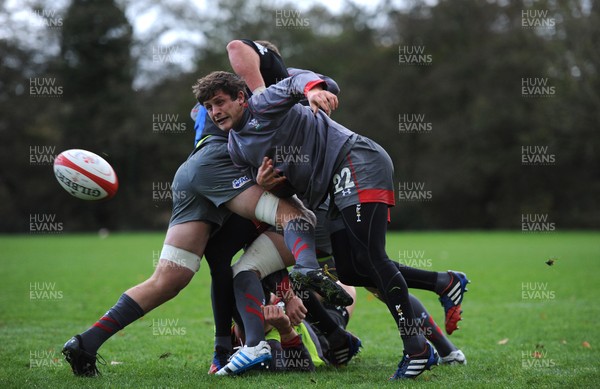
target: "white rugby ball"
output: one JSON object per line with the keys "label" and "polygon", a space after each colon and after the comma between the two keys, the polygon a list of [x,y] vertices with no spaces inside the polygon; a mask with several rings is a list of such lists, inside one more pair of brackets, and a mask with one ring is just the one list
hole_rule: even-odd
{"label": "white rugby ball", "polygon": [[116,193],[118,188],[118,180],[115,172],[110,164],[101,157],[89,151],[78,149],[70,149],[59,154],[54,161],[54,173],[60,185],[69,193],[75,197],[85,200],[100,200],[112,198]]}

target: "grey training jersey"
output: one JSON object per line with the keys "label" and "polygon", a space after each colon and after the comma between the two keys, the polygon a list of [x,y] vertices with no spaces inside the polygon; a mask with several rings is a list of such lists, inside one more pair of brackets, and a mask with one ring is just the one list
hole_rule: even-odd
{"label": "grey training jersey", "polygon": [[313,85],[323,81],[315,74],[304,70],[269,87],[262,93],[251,97],[240,124],[229,132],[228,150],[235,165],[241,168],[250,168],[256,171],[265,156],[272,158],[276,168],[280,169],[290,182],[298,196],[314,209],[326,199],[335,168],[347,153],[355,140],[356,134],[332,120],[323,112],[319,111],[316,118],[310,108],[296,103],[304,97],[304,90],[307,85]]}

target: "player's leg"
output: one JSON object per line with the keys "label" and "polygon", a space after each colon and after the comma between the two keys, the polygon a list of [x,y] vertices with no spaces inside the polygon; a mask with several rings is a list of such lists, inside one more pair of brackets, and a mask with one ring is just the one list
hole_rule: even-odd
{"label": "player's leg", "polygon": [[408,296],[408,291],[406,283],[399,270],[388,257],[385,251],[385,238],[388,208],[386,204],[377,203],[360,204],[360,218],[357,217],[356,206],[346,208],[341,211],[346,227],[349,242],[356,259],[362,266],[379,291],[398,325],[407,353],[414,354],[422,352],[425,346],[424,338],[415,333],[412,327],[414,320],[414,314]]}
{"label": "player's leg", "polygon": [[442,332],[439,327],[423,305],[414,295],[410,294],[411,303],[420,326],[424,335],[434,346],[438,352],[441,358],[440,361],[441,364],[466,364],[467,362],[464,353],[455,346]]}
{"label": "player's leg", "polygon": [[[393,165],[389,156],[382,147],[369,139],[359,136],[350,151],[334,173],[332,183],[333,201],[340,213],[345,226],[348,241],[353,254],[349,261],[337,262],[338,269],[350,272],[356,271],[368,276],[378,289],[395,321],[404,345],[403,357],[393,378],[414,378],[438,362],[438,357],[434,349],[418,331],[415,327],[415,318],[408,294],[408,288],[405,280],[398,268],[388,257],[385,248],[385,240],[390,206],[394,205]],[[352,269],[341,269],[348,263],[353,263]]]}
{"label": "player's leg", "polygon": [[283,231],[285,244],[294,256],[296,263],[291,275],[294,277],[294,281],[313,289],[330,301],[342,305],[350,305],[352,300],[345,291],[329,278],[324,275],[320,269],[316,256],[314,232],[315,222],[314,214],[308,210],[298,201],[290,199],[281,199],[263,190],[259,186],[255,185],[226,203],[228,209],[246,218],[254,218],[275,226],[281,226]]}
{"label": "player's leg", "polygon": [[189,222],[169,227],[159,263],[151,277],[145,281],[125,291],[114,306],[107,311],[101,318],[86,331],[70,339],[63,348],[63,352],[75,375],[88,376],[93,376],[99,373],[96,367],[97,351],[103,343],[116,333],[151,310],[176,296],[189,282],[200,266],[200,261],[210,234],[211,225],[203,222]]}
{"label": "player's leg", "polygon": [[231,340],[231,325],[235,302],[233,288],[233,274],[231,268],[231,261],[234,255],[252,241],[258,234],[255,223],[236,214],[231,214],[223,226],[210,239],[205,250],[205,258],[210,268],[211,278],[211,297],[215,329],[215,337],[213,359],[208,374],[214,374],[227,364],[229,358],[233,352],[233,346]]}
{"label": "player's leg", "polygon": [[[426,271],[405,266],[394,261],[395,265],[404,277],[408,288],[420,289],[432,291],[438,294],[445,311],[445,325],[446,331],[449,335],[458,328],[457,324],[461,319],[461,305],[468,280],[463,273],[453,271],[441,272]],[[332,250],[337,261],[336,271],[341,281],[347,284],[375,288],[374,284],[367,274],[366,270],[353,258],[353,253],[348,242],[348,237],[344,230],[338,230],[331,234]]]}
{"label": "player's leg", "polygon": [[233,355],[228,363],[215,373],[219,375],[228,375],[239,374],[256,367],[267,365],[271,357],[270,348],[265,340],[264,327],[264,320],[262,308],[265,303],[265,297],[261,282],[261,278],[286,267],[279,250],[286,248],[279,242],[275,242],[271,239],[282,238],[278,235],[264,233],[254,240],[241,257],[232,267],[235,302],[244,330],[245,345]]}

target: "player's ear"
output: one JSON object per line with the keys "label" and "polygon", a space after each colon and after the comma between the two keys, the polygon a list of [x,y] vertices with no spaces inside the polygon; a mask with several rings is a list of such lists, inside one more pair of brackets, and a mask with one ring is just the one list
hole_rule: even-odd
{"label": "player's ear", "polygon": [[240,105],[242,105],[245,101],[245,95],[244,91],[240,90],[238,93],[237,99]]}

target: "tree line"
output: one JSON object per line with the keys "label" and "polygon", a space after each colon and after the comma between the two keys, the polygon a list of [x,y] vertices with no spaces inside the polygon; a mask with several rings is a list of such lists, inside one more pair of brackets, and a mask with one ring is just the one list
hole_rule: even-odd
{"label": "tree line", "polygon": [[[171,212],[170,182],[178,166],[186,159],[193,147],[193,125],[189,113],[195,102],[190,87],[197,78],[213,70],[230,70],[225,50],[226,43],[235,38],[266,39],[278,45],[287,66],[311,69],[334,78],[341,87],[340,107],[332,117],[354,131],[372,138],[386,149],[394,161],[397,206],[392,209],[391,229],[521,229],[533,214],[560,229],[599,227],[600,167],[598,124],[600,120],[600,49],[600,13],[596,3],[579,1],[439,1],[435,6],[416,1],[408,8],[399,8],[386,1],[370,12],[348,1],[338,14],[318,5],[301,12],[292,4],[274,4],[264,1],[220,0],[213,13],[199,14],[146,1],[73,1],[57,17],[49,3],[40,9],[32,5],[32,16],[46,22],[43,39],[59,48],[53,52],[19,39],[0,39],[0,184],[1,232],[28,232],[31,215],[53,215],[63,223],[65,231],[165,229]],[[112,163],[121,182],[117,196],[108,202],[89,203],[71,197],[59,187],[52,172],[52,157],[70,147],[94,151]],[[192,43],[183,36],[168,44],[137,38],[124,10],[146,4],[164,8],[155,26],[158,35],[183,26],[198,32],[202,42]],[[155,70],[143,73],[148,64]]]}

